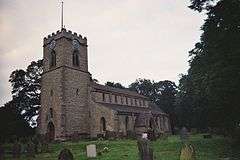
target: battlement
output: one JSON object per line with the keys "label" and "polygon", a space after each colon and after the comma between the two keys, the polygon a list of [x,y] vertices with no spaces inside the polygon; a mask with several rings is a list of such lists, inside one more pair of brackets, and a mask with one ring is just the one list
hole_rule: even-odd
{"label": "battlement", "polygon": [[75,33],[77,32],[72,33],[72,31],[68,30],[67,31],[64,27],[63,29],[59,30],[55,33],[53,33],[49,35],[46,37],[44,37],[44,46],[48,44],[53,40],[56,40],[60,38],[65,37],[65,38],[73,40],[73,39],[77,39],[81,44],[86,45],[87,45],[87,39],[86,37],[82,37],[82,35]]}

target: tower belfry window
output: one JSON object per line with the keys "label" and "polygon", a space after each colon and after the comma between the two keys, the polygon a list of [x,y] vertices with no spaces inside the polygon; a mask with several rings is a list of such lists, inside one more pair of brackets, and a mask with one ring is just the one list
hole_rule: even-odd
{"label": "tower belfry window", "polygon": [[54,50],[52,50],[50,54],[50,67],[52,67],[56,66],[56,54]]}
{"label": "tower belfry window", "polygon": [[73,66],[79,66],[79,53],[76,49],[73,53],[73,58],[72,56],[73,60],[72,59],[73,62]]}

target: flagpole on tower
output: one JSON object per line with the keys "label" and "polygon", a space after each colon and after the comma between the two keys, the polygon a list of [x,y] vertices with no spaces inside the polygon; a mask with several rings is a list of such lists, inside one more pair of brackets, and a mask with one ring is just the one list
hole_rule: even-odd
{"label": "flagpole on tower", "polygon": [[61,3],[61,29],[63,29],[64,28],[63,23],[63,0]]}

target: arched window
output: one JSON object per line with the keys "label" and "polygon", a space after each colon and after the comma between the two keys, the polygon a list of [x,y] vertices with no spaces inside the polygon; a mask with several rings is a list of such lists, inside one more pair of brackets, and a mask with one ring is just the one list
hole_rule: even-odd
{"label": "arched window", "polygon": [[149,128],[153,129],[153,125],[154,121],[152,117],[149,122]]}
{"label": "arched window", "polygon": [[53,118],[53,110],[54,109],[50,108],[50,117]]}
{"label": "arched window", "polygon": [[101,132],[106,131],[106,121],[104,117],[103,116],[100,120],[100,130]]}
{"label": "arched window", "polygon": [[79,53],[76,49],[73,53],[72,62],[73,60],[73,66],[79,66]]}
{"label": "arched window", "polygon": [[105,93],[102,93],[102,100],[104,103],[105,99]]}
{"label": "arched window", "polygon": [[79,95],[79,89],[76,89],[76,95]]}
{"label": "arched window", "polygon": [[126,116],[125,121],[125,126],[127,132],[128,130],[128,126],[129,120],[128,116]]}
{"label": "arched window", "polygon": [[52,50],[50,54],[50,67],[52,67],[56,66],[56,54],[54,50]]}

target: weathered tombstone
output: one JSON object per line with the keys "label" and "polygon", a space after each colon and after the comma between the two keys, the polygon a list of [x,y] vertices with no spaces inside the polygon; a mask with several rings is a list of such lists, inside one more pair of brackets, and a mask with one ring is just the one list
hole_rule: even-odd
{"label": "weathered tombstone", "polygon": [[0,160],[3,160],[4,158],[5,150],[4,152],[4,148],[0,143]]}
{"label": "weathered tombstone", "polygon": [[181,160],[196,160],[196,155],[194,147],[190,144],[185,144],[181,150],[180,159]]}
{"label": "weathered tombstone", "polygon": [[27,156],[29,157],[33,157],[31,158],[35,157],[35,147],[34,143],[30,140],[27,144],[26,148]]}
{"label": "weathered tombstone", "polygon": [[49,152],[49,149],[48,140],[47,136],[42,136],[41,141],[41,152]]}
{"label": "weathered tombstone", "polygon": [[12,150],[13,159],[14,158],[20,158],[21,154],[21,144],[20,143],[16,141],[13,145]]}
{"label": "weathered tombstone", "polygon": [[95,144],[91,144],[86,146],[87,152],[87,156],[88,158],[92,158],[96,157],[96,145]]}
{"label": "weathered tombstone", "polygon": [[60,153],[58,157],[58,160],[73,160],[73,155],[70,150],[65,148],[66,149],[63,149]]}
{"label": "weathered tombstone", "polygon": [[183,127],[180,132],[180,138],[183,143],[184,143],[188,140],[189,136],[188,131],[186,127]]}
{"label": "weathered tombstone", "polygon": [[150,146],[150,141],[146,138],[145,138],[138,139],[138,143],[137,141],[138,147],[140,160],[153,160],[153,151],[151,147]]}
{"label": "weathered tombstone", "polygon": [[33,136],[35,137],[32,138],[32,143],[33,141],[35,153],[39,153],[38,152],[40,148],[41,135],[37,134]]}
{"label": "weathered tombstone", "polygon": [[203,137],[205,139],[211,139],[212,137],[212,135],[210,134],[204,134]]}

